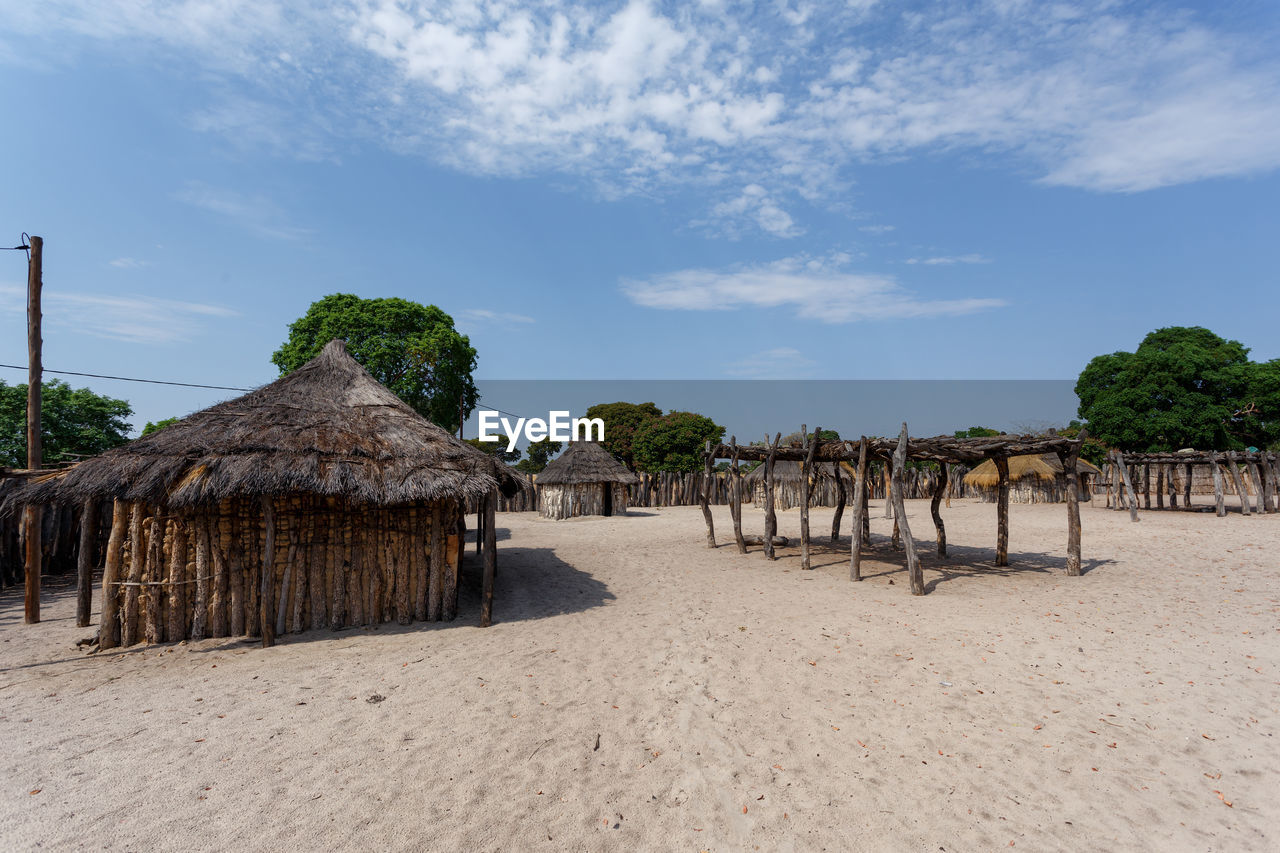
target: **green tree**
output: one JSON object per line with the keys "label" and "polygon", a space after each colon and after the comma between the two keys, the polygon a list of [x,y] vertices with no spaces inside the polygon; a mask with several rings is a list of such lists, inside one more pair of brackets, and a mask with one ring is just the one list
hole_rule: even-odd
{"label": "green tree", "polygon": [[[74,389],[59,379],[42,384],[42,456],[46,465],[70,459],[75,455],[94,455],[127,442],[131,425],[127,419],[133,414],[128,402],[97,394],[85,388]],[[24,467],[26,463],[26,406],[27,388],[25,384],[9,385],[0,380],[0,466]]]}
{"label": "green tree", "polygon": [[143,428],[141,435],[143,437],[147,436],[179,421],[179,417],[171,417],[155,422],[148,421]]}
{"label": "green tree", "polygon": [[723,437],[726,428],[697,413],[675,411],[642,424],[635,434],[633,446],[637,468],[649,472],[669,471],[686,472],[703,470],[703,452],[706,441],[719,442]]}
{"label": "green tree", "polygon": [[604,439],[600,444],[607,450],[622,461],[632,471],[637,470],[633,445],[636,433],[643,425],[662,416],[661,410],[652,402],[637,404],[622,402],[606,404],[596,404],[586,410],[585,418],[601,418],[604,423]]}
{"label": "green tree", "polygon": [[[1247,348],[1237,341],[1225,340],[1204,327],[1168,327],[1149,333],[1134,352],[1118,352],[1093,358],[1079,376],[1075,389],[1080,401],[1079,416],[1087,422],[1091,433],[1107,444],[1125,450],[1143,452],[1171,451],[1186,447],[1224,450],[1275,438],[1280,396],[1275,367],[1250,362]],[[1251,391],[1261,395],[1261,399],[1250,399]]]}
{"label": "green tree", "polygon": [[978,426],[973,426],[967,429],[955,431],[954,436],[957,438],[975,438],[995,436],[1001,434],[999,430]]}
{"label": "green tree", "polygon": [[520,459],[521,453],[518,449],[507,452],[506,447],[506,439],[490,442],[485,442],[477,438],[463,439],[468,444],[506,464],[511,464]]}
{"label": "green tree", "polygon": [[552,457],[562,449],[564,443],[545,438],[538,441],[532,442],[526,449],[526,458],[515,465],[516,469],[527,475],[537,474],[544,470],[549,463]]}
{"label": "green tree", "polygon": [[288,340],[271,356],[282,375],[297,369],[312,358],[333,338],[345,339],[348,352],[374,376],[418,412],[453,433],[476,406],[479,396],[471,376],[478,359],[468,337],[456,332],[453,319],[438,307],[396,298],[363,299],[351,294],[332,294],[312,304],[304,315],[290,326]]}

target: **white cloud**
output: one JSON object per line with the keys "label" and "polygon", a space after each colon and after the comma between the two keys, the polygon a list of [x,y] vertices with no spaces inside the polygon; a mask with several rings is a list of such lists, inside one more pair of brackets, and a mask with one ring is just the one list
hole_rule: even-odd
{"label": "white cloud", "polygon": [[[207,320],[237,317],[237,312],[219,305],[172,300],[139,295],[122,296],[45,290],[43,297],[44,322],[48,327],[69,329],[94,336],[133,343],[163,344],[187,340],[201,332]],[[0,313],[25,314],[25,288],[9,285],[0,285]]]}
{"label": "white cloud", "polygon": [[808,375],[816,363],[802,354],[799,350],[789,347],[780,347],[749,355],[743,359],[726,366],[724,371],[727,376],[758,379],[771,378],[798,378]]}
{"label": "white cloud", "polygon": [[846,272],[847,256],[837,256],[826,260],[794,257],[763,265],[741,266],[725,270],[690,269],[667,273],[640,280],[624,280],[619,287],[629,299],[640,306],[672,310],[731,310],[746,308],[786,310],[798,317],[827,323],[955,316],[1003,306],[1004,300],[986,298],[926,299],[906,290],[892,276]]}
{"label": "white cloud", "polygon": [[536,322],[534,318],[514,313],[493,311],[488,309],[465,309],[457,313],[457,317],[460,322],[472,325],[488,323],[506,325],[516,325],[531,324]]}
{"label": "white cloud", "polygon": [[120,269],[136,269],[145,267],[150,265],[148,261],[136,259],[131,257],[120,257],[107,262],[111,266]]}
{"label": "white cloud", "polygon": [[783,210],[764,188],[757,184],[748,184],[736,198],[716,205],[712,208],[710,220],[696,220],[692,224],[696,226],[705,226],[735,239],[741,236],[745,226],[757,228],[775,237],[786,238],[796,237],[803,233],[803,229],[797,226],[790,214]]}
{"label": "white cloud", "polygon": [[[957,148],[989,154],[1046,184],[1129,192],[1211,178],[1259,173],[1280,168],[1280,59],[1267,48],[1277,37],[1273,18],[1250,31],[1215,28],[1211,6],[1201,13],[1096,0],[1068,4],[937,2],[903,12],[897,4],[781,3],[747,12],[718,3],[657,5],[643,0],[605,4],[556,0],[516,5],[503,0],[449,0],[425,5],[376,0],[333,0],[299,7],[269,0],[60,0],[10,9],[0,47],[4,61],[54,61],[87,43],[110,43],[138,58],[157,47],[167,60],[197,62],[190,77],[214,80],[214,104],[189,117],[193,126],[291,157],[323,158],[346,137],[369,139],[476,174],[554,174],[580,177],[606,195],[671,192],[684,186],[717,187],[721,203],[708,214],[730,233],[750,228],[785,236],[799,231],[797,200],[838,205],[863,164]],[[768,186],[767,203],[743,202],[752,186]]]}
{"label": "white cloud", "polygon": [[860,231],[877,235],[889,233],[895,230],[895,226],[891,225],[870,225],[858,227]]}
{"label": "white cloud", "polygon": [[923,258],[912,257],[906,260],[906,264],[914,265],[918,264],[927,266],[965,264],[986,264],[992,262],[988,258],[975,253],[958,256],[939,256]]}
{"label": "white cloud", "polygon": [[194,180],[174,195],[178,200],[228,219],[261,237],[283,240],[300,240],[310,233],[309,229],[292,226],[286,222],[284,213],[273,201],[262,195],[247,195],[234,191],[212,187]]}

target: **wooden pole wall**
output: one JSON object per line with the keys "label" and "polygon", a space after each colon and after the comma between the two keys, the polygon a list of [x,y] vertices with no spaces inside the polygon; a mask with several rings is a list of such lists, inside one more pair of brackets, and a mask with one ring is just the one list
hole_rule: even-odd
{"label": "wooden pole wall", "polygon": [[1215,509],[1217,517],[1225,517],[1227,514],[1224,497],[1223,489],[1222,476],[1216,452],[1210,452],[1211,470],[1213,480],[1215,500]]}
{"label": "wooden pole wall", "polygon": [[802,425],[802,440],[807,450],[806,458],[801,471],[801,570],[811,570],[809,515],[810,490],[810,480],[813,470],[813,461],[817,446],[817,437],[820,431],[817,426],[811,439],[808,434],[806,425]]}
{"label": "wooden pole wall", "polygon": [[491,626],[494,591],[496,580],[496,538],[494,528],[497,494],[496,490],[485,501],[485,540],[480,627]]}
{"label": "wooden pole wall", "polygon": [[77,558],[77,599],[76,622],[77,627],[86,627],[90,625],[92,601],[92,577],[94,565],[94,552],[98,534],[98,524],[99,500],[91,498],[84,501],[81,513],[79,547]]}

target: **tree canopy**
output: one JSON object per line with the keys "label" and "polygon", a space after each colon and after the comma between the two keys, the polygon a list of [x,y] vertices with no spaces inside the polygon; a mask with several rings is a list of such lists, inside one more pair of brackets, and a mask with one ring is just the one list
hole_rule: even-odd
{"label": "tree canopy", "polygon": [[1134,352],[1117,352],[1093,358],[1079,376],[1075,389],[1080,401],[1079,414],[1095,437],[1112,446],[1135,452],[1175,451],[1184,448],[1223,450],[1251,446],[1268,446],[1280,437],[1280,359],[1258,364],[1248,358],[1249,350],[1237,341],[1227,340],[1202,327],[1167,327],[1149,333]]}
{"label": "tree canopy", "polygon": [[482,441],[478,438],[463,439],[468,444],[504,463],[511,464],[520,459],[522,453],[518,449],[507,452],[505,440],[489,442]]}
{"label": "tree canopy", "polygon": [[[97,394],[86,388],[74,389],[61,380],[53,380],[42,384],[42,456],[46,465],[69,459],[74,455],[94,455],[127,442],[131,425],[127,419],[133,414],[129,402]],[[25,384],[9,385],[0,380],[0,466],[24,467],[26,463],[26,410],[27,388]]]}
{"label": "tree canopy", "polygon": [[662,416],[661,410],[652,402],[637,404],[622,402],[595,404],[586,410],[585,418],[601,418],[604,423],[604,440],[600,442],[603,447],[620,460],[632,471],[636,470],[635,454],[633,445],[637,431],[645,424]]}
{"label": "tree canopy", "polygon": [[453,319],[438,307],[396,298],[365,299],[349,294],[332,294],[312,304],[305,315],[289,326],[289,337],[271,357],[283,376],[313,359],[332,338],[345,339],[348,352],[376,378],[418,412],[453,433],[476,406],[479,397],[472,376],[478,357],[467,336],[456,331]]}
{"label": "tree canopy", "polygon": [[154,422],[148,421],[144,426],[141,433],[143,437],[147,436],[179,421],[179,417],[170,417]]}
{"label": "tree canopy", "polygon": [[967,429],[961,430],[957,430],[953,433],[956,438],[974,438],[995,436],[1001,434],[999,430],[978,426],[972,426]]}
{"label": "tree canopy", "polygon": [[539,473],[545,469],[552,457],[562,449],[563,443],[559,441],[555,441],[545,438],[538,441],[532,442],[525,450],[526,458],[516,464],[515,468],[525,474],[530,475]]}
{"label": "tree canopy", "polygon": [[673,411],[663,416],[646,421],[637,429],[632,443],[637,468],[649,472],[669,471],[688,472],[703,470],[703,452],[706,440],[717,444],[722,438],[726,429],[705,416],[690,412]]}

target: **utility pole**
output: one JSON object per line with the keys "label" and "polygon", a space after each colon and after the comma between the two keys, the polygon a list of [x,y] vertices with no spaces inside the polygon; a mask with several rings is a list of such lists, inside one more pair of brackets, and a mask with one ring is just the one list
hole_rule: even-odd
{"label": "utility pole", "polygon": [[[28,324],[29,376],[27,406],[27,470],[39,470],[42,466],[41,418],[42,392],[42,352],[41,319],[42,259],[43,239],[33,235],[28,241],[30,246],[27,308]],[[28,504],[23,511],[23,522],[25,530],[25,622],[31,624],[40,622],[40,588],[42,564],[42,507]]]}

